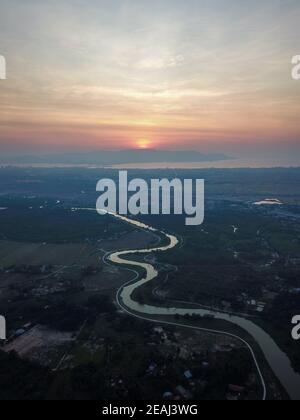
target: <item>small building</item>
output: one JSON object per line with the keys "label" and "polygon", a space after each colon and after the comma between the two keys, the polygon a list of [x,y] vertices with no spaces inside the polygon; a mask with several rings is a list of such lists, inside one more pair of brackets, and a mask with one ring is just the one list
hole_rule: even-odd
{"label": "small building", "polygon": [[245,388],[241,386],[235,385],[230,384],[228,388],[229,388],[229,391],[239,394],[242,394],[245,390]]}
{"label": "small building", "polygon": [[150,364],[147,370],[147,374],[152,375],[154,375],[157,369],[157,364],[153,362],[151,363]]}
{"label": "small building", "polygon": [[159,327],[155,327],[154,326],[153,331],[158,334],[162,334],[164,333],[164,329],[162,327],[158,326]]}
{"label": "small building", "polygon": [[193,379],[193,375],[190,370],[188,370],[184,372],[184,377],[188,380],[189,380]]}
{"label": "small building", "polygon": [[184,387],[180,385],[176,387],[176,391],[179,395],[180,396],[185,399],[188,400],[192,399],[193,396],[192,396],[191,392],[184,388]]}
{"label": "small building", "polygon": [[174,396],[172,392],[167,391],[167,393],[166,391],[163,395],[163,399],[165,400],[169,400],[173,399]]}
{"label": "small building", "polygon": [[26,331],[22,328],[23,329],[19,329],[15,332],[15,336],[18,337],[22,336]]}

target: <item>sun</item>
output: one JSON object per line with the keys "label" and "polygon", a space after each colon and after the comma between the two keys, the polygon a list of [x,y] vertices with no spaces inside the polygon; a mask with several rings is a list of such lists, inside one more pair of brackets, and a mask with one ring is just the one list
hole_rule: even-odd
{"label": "sun", "polygon": [[151,143],[149,139],[145,138],[141,139],[140,138],[137,142],[137,145],[139,149],[149,149],[151,145]]}

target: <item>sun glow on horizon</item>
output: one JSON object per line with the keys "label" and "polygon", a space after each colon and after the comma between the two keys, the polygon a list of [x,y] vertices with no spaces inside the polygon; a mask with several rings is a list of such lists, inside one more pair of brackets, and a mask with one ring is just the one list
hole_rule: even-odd
{"label": "sun glow on horizon", "polygon": [[[14,153],[29,154],[101,150],[195,150],[205,153],[221,153],[230,156],[272,156],[276,159],[284,153],[293,161],[300,151],[300,88],[291,76],[292,65],[291,60],[299,49],[300,29],[300,1],[252,0],[253,8],[241,0],[215,1],[199,0],[152,2],[144,0],[122,2],[122,7],[116,7],[115,2],[104,0],[68,1],[29,1],[15,0],[1,2],[0,27],[0,58],[3,53],[11,71],[7,79],[0,82],[0,155]],[[56,44],[55,54],[46,53]],[[30,26],[31,21],[40,22]]]}
{"label": "sun glow on horizon", "polygon": [[144,149],[142,150],[149,149],[151,147],[151,143],[149,139],[145,138],[141,139],[140,138],[137,142],[137,145],[139,149]]}

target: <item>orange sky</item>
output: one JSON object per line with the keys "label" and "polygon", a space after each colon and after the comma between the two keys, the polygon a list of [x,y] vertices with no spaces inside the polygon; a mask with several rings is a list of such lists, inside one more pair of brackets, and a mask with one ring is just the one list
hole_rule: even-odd
{"label": "orange sky", "polygon": [[277,148],[293,155],[300,142],[300,83],[291,79],[291,57],[299,53],[300,25],[300,1],[284,2],[273,0],[246,2],[239,0],[222,1],[190,0],[183,2],[175,0],[158,1],[80,0],[73,2],[66,0],[47,2],[12,0],[2,7],[0,19],[0,53],[6,57],[8,80],[0,80],[0,152],[37,150],[114,149],[135,147],[173,149],[192,149],[242,154],[250,150],[269,150],[270,154]]}

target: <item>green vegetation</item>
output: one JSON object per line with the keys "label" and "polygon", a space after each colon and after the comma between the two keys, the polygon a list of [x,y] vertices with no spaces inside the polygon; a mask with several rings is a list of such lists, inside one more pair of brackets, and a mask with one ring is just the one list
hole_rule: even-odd
{"label": "green vegetation", "polygon": [[[94,211],[72,211],[72,208],[95,208],[97,194],[94,188],[100,177],[117,177],[119,172],[110,170],[92,171],[81,169],[8,169],[0,169],[0,309],[8,319],[10,341],[19,352],[31,331],[34,339],[41,340],[43,345],[21,356],[0,352],[0,399],[126,399],[161,398],[166,391],[176,394],[176,387],[181,384],[198,400],[227,398],[230,382],[245,387],[244,399],[260,399],[261,390],[249,352],[233,341],[223,344],[227,337],[195,332],[182,328],[165,328],[164,334],[153,332],[153,325],[120,314],[113,303],[117,289],[132,277],[128,271],[103,264],[101,257],[112,249],[127,249],[152,246],[158,238],[138,234],[133,227],[108,216],[100,216]],[[270,170],[216,170],[178,171],[176,175],[186,178],[206,178],[206,216],[203,226],[188,228],[181,216],[148,216],[141,219],[148,224],[180,237],[180,246],[169,252],[151,255],[160,272],[156,281],[136,291],[135,298],[141,302],[162,305],[174,304],[174,300],[187,301],[186,305],[199,304],[231,312],[246,313],[267,330],[290,357],[296,369],[300,371],[299,347],[290,337],[291,317],[299,313],[300,263],[299,193],[300,169]],[[252,338],[245,336],[254,347],[271,393],[270,398],[279,399],[285,396]],[[215,320],[179,318],[181,324],[224,329],[244,337],[242,330]],[[268,197],[284,201],[285,206],[259,207],[252,204]],[[45,339],[52,334],[70,338],[61,345],[50,343]],[[157,171],[143,171],[142,177],[158,177]],[[174,171],[162,171],[158,176],[174,178]],[[186,380],[183,374],[187,369],[192,371],[193,381]],[[190,350],[185,358],[179,356],[187,343]],[[263,302],[263,312],[257,312],[257,302]],[[130,177],[141,177],[141,172],[131,171]],[[16,332],[24,327],[27,331],[19,337]],[[215,350],[215,344],[220,342],[222,350]],[[154,375],[149,374],[149,367],[153,366]],[[45,326],[44,336],[38,335]]]}
{"label": "green vegetation", "polygon": [[7,354],[1,351],[0,352],[0,400],[36,400],[45,399],[51,382],[51,373],[47,368],[43,368],[37,364],[27,361],[23,361],[15,353]]}
{"label": "green vegetation", "polygon": [[99,216],[96,212],[90,211],[72,211],[71,209],[57,208],[34,208],[32,209],[12,206],[8,211],[2,211],[1,216],[0,238],[13,241],[25,242],[60,243],[73,243],[86,241],[95,242],[101,239],[106,239],[112,237],[121,231],[127,233],[133,230],[130,226],[113,219],[109,216]]}

